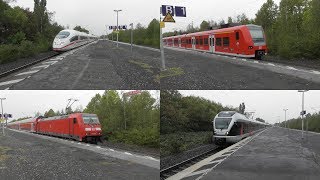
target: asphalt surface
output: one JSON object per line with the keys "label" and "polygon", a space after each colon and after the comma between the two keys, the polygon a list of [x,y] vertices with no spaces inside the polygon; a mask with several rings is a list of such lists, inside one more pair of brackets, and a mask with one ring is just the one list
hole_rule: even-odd
{"label": "asphalt surface", "polygon": [[163,73],[161,76],[161,89],[265,89],[320,89],[320,70],[297,66],[290,66],[273,62],[261,61],[219,55],[174,48],[165,48],[166,68],[169,69],[168,73]]}
{"label": "asphalt surface", "polygon": [[98,41],[67,52],[29,68],[18,72],[8,77],[0,79],[0,89],[30,89],[34,90],[39,89],[84,89],[82,90],[91,89],[160,89],[160,80],[157,78],[160,71],[160,60],[159,51],[154,49],[135,46],[131,55],[130,46],[126,44],[120,44],[118,49],[114,42],[103,40]]}
{"label": "asphalt surface", "polygon": [[253,139],[238,150],[228,157],[217,166],[211,170],[200,179],[205,180],[210,180],[214,179],[225,180],[253,180],[257,179],[262,180],[271,180],[269,179],[278,180],[278,179],[285,180],[300,180],[304,179],[311,180],[317,180],[320,176],[320,134],[310,133],[308,135],[308,142],[306,139],[302,140],[300,131],[289,130],[282,128],[273,127],[268,129]]}
{"label": "asphalt surface", "polygon": [[[0,136],[0,175],[1,179],[15,179],[19,180],[30,179],[40,180],[51,179],[103,179],[121,179],[125,180],[130,179],[159,179],[159,169],[150,167],[153,165],[143,165],[139,163],[134,163],[134,161],[117,158],[110,152],[110,156],[98,153],[89,149],[85,149],[85,146],[74,143],[72,145],[66,144],[70,141],[62,140],[66,142],[66,143],[59,143],[50,139],[44,139],[36,136],[9,130],[6,130],[6,136]],[[128,157],[133,155],[128,153]],[[114,149],[112,153],[116,153]]]}

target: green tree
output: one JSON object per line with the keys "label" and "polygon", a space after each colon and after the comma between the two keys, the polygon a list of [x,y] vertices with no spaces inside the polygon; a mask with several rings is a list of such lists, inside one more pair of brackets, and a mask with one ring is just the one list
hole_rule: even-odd
{"label": "green tree", "polygon": [[77,26],[73,29],[75,30],[89,34],[89,31],[87,29],[80,27],[82,26]]}
{"label": "green tree", "polygon": [[239,107],[239,113],[244,114],[245,110],[245,106],[244,102],[240,104]]}
{"label": "green tree", "polygon": [[45,112],[44,115],[46,117],[51,117],[56,116],[56,114],[53,109],[49,109],[51,110]]}
{"label": "green tree", "polygon": [[211,29],[210,28],[209,22],[205,21],[202,21],[201,25],[200,23],[200,31],[203,31]]}

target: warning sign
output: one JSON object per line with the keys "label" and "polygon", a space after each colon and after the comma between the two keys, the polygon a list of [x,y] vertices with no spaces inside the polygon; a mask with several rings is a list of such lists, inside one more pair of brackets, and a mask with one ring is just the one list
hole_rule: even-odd
{"label": "warning sign", "polygon": [[175,20],[174,20],[172,15],[168,12],[163,20],[163,22],[170,22],[175,23]]}

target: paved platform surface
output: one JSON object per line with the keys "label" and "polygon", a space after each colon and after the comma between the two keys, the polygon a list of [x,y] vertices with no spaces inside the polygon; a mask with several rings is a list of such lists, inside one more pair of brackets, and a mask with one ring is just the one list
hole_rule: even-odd
{"label": "paved platform surface", "polygon": [[156,49],[134,46],[132,55],[128,44],[119,43],[119,49],[112,41],[100,40],[95,42],[67,52],[52,58],[28,68],[17,72],[7,77],[0,79],[0,89],[86,89],[119,89],[160,89],[160,81],[159,77],[160,67],[160,52]]}
{"label": "paved platform surface", "polygon": [[161,88],[164,89],[265,89],[320,89],[320,70],[296,66],[291,66],[278,63],[261,61],[248,59],[224,56],[181,49],[173,48],[165,48],[165,55],[167,68],[174,68],[178,73],[161,78]]}
{"label": "paved platform surface", "polygon": [[320,134],[312,133],[308,133],[302,141],[301,136],[301,131],[290,130],[282,128],[274,127],[266,130],[239,149],[206,174],[200,176],[201,179],[206,180],[218,179],[221,180],[257,180],[255,179],[264,180],[318,180],[320,176]]}
{"label": "paved platform surface", "polygon": [[[77,142],[72,145],[68,145],[67,142],[61,143],[49,139],[45,139],[23,133],[7,130],[6,131],[6,136],[0,135],[0,179],[5,179],[26,180],[33,179],[37,180],[56,179],[62,180],[85,179],[121,179],[125,180],[130,179],[159,179],[159,168],[153,168],[153,167],[136,163],[132,160],[129,161],[121,159],[115,155],[116,151],[108,152],[110,156],[99,153],[98,150],[85,149],[84,147],[78,147]],[[126,154],[130,157],[130,152]]]}

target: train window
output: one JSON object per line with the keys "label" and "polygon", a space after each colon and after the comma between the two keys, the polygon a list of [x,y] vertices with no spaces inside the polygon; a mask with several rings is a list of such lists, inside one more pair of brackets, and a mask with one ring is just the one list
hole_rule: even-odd
{"label": "train window", "polygon": [[75,117],[73,120],[73,124],[76,124],[77,123],[77,119]]}
{"label": "train window", "polygon": [[222,45],[221,42],[221,38],[216,38],[216,46],[221,46]]}
{"label": "train window", "polygon": [[208,38],[204,38],[203,44],[206,45],[208,45],[209,41],[209,39]]}
{"label": "train window", "polygon": [[223,40],[223,46],[229,46],[229,37],[224,37]]}
{"label": "train window", "polygon": [[199,41],[200,45],[203,45],[203,39],[200,39],[200,43]]}
{"label": "train window", "polygon": [[63,31],[59,32],[57,36],[56,37],[56,38],[61,39],[67,38],[70,34],[71,33],[66,31]]}
{"label": "train window", "polygon": [[208,45],[208,38],[204,38],[204,45]]}
{"label": "train window", "polygon": [[70,41],[71,42],[78,40],[78,36],[75,36],[71,38]]}
{"label": "train window", "polygon": [[239,32],[236,32],[236,40],[239,40]]}
{"label": "train window", "polygon": [[199,39],[196,39],[196,43],[198,46],[199,42]]}

